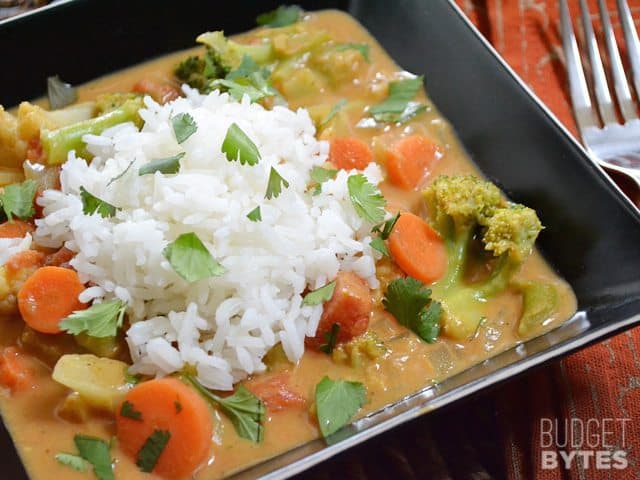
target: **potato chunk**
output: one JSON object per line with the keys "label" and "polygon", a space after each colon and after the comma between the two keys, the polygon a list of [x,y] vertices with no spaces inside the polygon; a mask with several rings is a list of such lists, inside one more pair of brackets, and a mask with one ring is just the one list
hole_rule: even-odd
{"label": "potato chunk", "polygon": [[123,362],[107,358],[101,358],[91,354],[68,354],[62,356],[55,365],[52,376],[55,381],[79,393],[91,406],[115,412],[116,407],[123,399],[131,385],[126,382],[125,373],[128,366]]}

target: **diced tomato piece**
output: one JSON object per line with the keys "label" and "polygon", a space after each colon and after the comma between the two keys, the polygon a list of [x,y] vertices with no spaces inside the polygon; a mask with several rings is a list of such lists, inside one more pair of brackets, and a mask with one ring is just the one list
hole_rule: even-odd
{"label": "diced tomato piece", "polygon": [[10,257],[5,264],[5,269],[8,280],[9,279],[17,278],[23,271],[28,270],[31,272],[43,265],[45,261],[45,254],[42,252],[34,250],[27,250],[18,253]]}
{"label": "diced tomato piece", "polygon": [[14,346],[10,346],[4,348],[0,353],[0,384],[11,391],[13,393],[27,389],[33,384],[33,369],[26,354],[18,348]]}
{"label": "diced tomato piece", "polygon": [[174,100],[180,97],[180,91],[176,86],[151,79],[142,79],[135,84],[133,88],[134,92],[146,94],[150,95],[155,101],[161,104],[164,104]]}
{"label": "diced tomato piece", "polygon": [[370,289],[364,280],[352,272],[339,272],[336,278],[336,285],[331,299],[324,304],[324,310],[315,337],[306,339],[306,344],[317,349],[328,341],[324,335],[330,333],[334,324],[339,324],[337,343],[344,343],[366,332],[373,306]]}
{"label": "diced tomato piece", "polygon": [[69,261],[74,258],[75,254],[76,253],[66,248],[67,247],[62,247],[61,249],[54,253],[47,255],[44,264],[46,266],[57,266],[66,268],[70,268]]}
{"label": "diced tomato piece", "polygon": [[16,219],[11,220],[0,224],[0,238],[20,238],[24,237],[28,233],[32,233],[35,229],[34,225],[31,223],[23,221]]}
{"label": "diced tomato piece", "polygon": [[258,378],[245,383],[246,388],[263,401],[267,409],[271,411],[278,411],[292,407],[304,407],[307,401],[297,393],[291,390],[290,385],[290,376],[287,372],[282,374],[271,375],[264,378]]}

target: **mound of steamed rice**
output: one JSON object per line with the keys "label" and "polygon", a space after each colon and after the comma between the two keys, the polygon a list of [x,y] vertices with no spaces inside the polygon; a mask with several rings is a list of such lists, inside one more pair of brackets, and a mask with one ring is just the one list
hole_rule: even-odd
{"label": "mound of steamed rice", "polygon": [[[341,171],[334,180],[324,182],[320,195],[312,195],[310,170],[326,161],[329,144],[316,140],[314,127],[306,110],[292,111],[281,106],[268,110],[245,99],[240,103],[217,91],[205,96],[185,87],[186,97],[162,106],[147,98],[140,114],[146,123],[140,132],[133,124],[121,124],[98,136],[88,135],[83,138],[94,157],[89,164],[72,151],[60,174],[61,191],[47,190],[37,202],[44,208],[44,218],[38,220],[35,238],[42,245],[67,248],[78,253],[70,263],[89,286],[79,297],[84,302],[98,302],[117,297],[127,303],[131,325],[126,336],[133,362],[132,372],[163,376],[189,365],[195,366],[199,380],[209,388],[228,390],[240,379],[265,369],[262,358],[279,341],[290,361],[298,361],[304,352],[304,338],[315,334],[323,307],[302,305],[305,290],[323,286],[341,270],[353,270],[373,287],[377,286],[373,253],[369,245],[371,226],[357,215],[349,199],[346,180],[350,172]],[[186,232],[195,232],[226,270],[222,276],[189,283],[176,274],[162,252],[169,242]],[[255,167],[228,161],[220,149],[228,128],[234,122],[252,139],[263,157]],[[179,174],[138,175],[138,169],[150,161],[174,155],[184,150]],[[119,208],[114,218],[83,214],[80,187]],[[194,117],[198,131],[179,146],[169,119],[183,111]],[[274,166],[289,183],[278,198],[264,199],[270,167]],[[363,173],[376,185],[382,178],[378,166],[372,165]],[[259,205],[263,221],[253,223],[245,216]]]}

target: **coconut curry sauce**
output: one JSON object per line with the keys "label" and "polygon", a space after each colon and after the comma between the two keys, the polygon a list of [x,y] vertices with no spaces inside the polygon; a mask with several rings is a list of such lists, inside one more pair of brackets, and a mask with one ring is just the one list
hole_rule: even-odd
{"label": "coconut curry sauce", "polygon": [[[369,293],[373,307],[366,334],[336,345],[330,355],[308,345],[302,360],[296,365],[289,364],[277,346],[267,356],[268,371],[243,383],[266,402],[263,441],[256,443],[240,438],[224,412],[212,408],[214,428],[208,458],[195,472],[197,478],[219,478],[319,436],[314,400],[315,387],[324,376],[363,383],[368,401],[353,418],[365,415],[418,390],[438,382],[520,342],[556,327],[575,312],[576,300],[568,285],[554,273],[535,250],[515,275],[512,285],[544,284],[546,289],[538,290],[524,300],[523,288],[511,286],[492,296],[481,308],[472,330],[445,326],[432,344],[399,323],[383,306],[384,293],[392,281],[405,276],[402,270],[392,259],[382,258],[376,268],[382,287]],[[402,123],[376,122],[366,111],[389,96],[389,82],[412,78],[402,72],[363,28],[348,15],[335,11],[322,11],[305,16],[295,36],[285,29],[261,29],[236,38],[251,42],[267,36],[283,51],[291,50],[291,58],[281,62],[271,75],[271,81],[292,108],[307,107],[323,139],[357,138],[370,148],[374,160],[385,168],[398,139],[416,135],[427,140],[432,158],[413,186],[400,173],[380,184],[390,212],[413,213],[425,219],[430,215],[421,192],[439,175],[478,174],[459,144],[452,129],[421,90],[411,99],[427,108]],[[14,347],[18,350],[5,350],[0,380],[5,382],[0,404],[4,419],[32,478],[92,478],[91,468],[82,473],[60,463],[54,456],[60,452],[76,452],[75,434],[93,435],[108,441],[116,435],[116,423],[108,408],[100,408],[53,380],[50,371],[62,353],[87,353],[71,335],[48,335],[31,331],[18,316],[8,316],[1,319],[0,340],[3,347]],[[188,55],[202,54],[201,48],[175,54],[96,80],[79,89],[79,102],[91,99],[104,92],[130,92],[142,78],[175,87],[174,67]],[[115,478],[147,478],[156,474],[142,473],[131,456],[124,453],[116,442],[111,448]],[[352,46],[322,55],[295,54],[314,34],[321,42]],[[475,280],[487,277],[487,268],[495,268],[495,261],[479,253],[477,263],[465,274]],[[534,325],[519,329],[524,306],[539,311]],[[534,304],[550,289],[556,293],[552,309]],[[27,386],[20,389],[20,374],[6,373],[19,363],[28,373]],[[131,363],[123,342],[108,355]],[[434,298],[438,300],[438,281],[434,286]]]}

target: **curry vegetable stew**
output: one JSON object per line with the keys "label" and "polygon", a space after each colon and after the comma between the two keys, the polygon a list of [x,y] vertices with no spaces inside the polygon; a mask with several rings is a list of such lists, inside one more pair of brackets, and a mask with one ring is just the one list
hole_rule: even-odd
{"label": "curry vegetable stew", "polygon": [[533,209],[511,202],[470,164],[450,127],[424,94],[421,76],[400,70],[361,26],[337,10],[308,13],[283,7],[258,18],[259,28],[230,40],[221,32],[203,32],[193,50],[176,53],[97,80],[75,89],[58,78],[49,79],[49,101],[24,102],[13,110],[0,110],[0,322],[0,408],[28,471],[33,478],[220,478],[319,436],[328,437],[348,423],[559,325],[576,311],[575,296],[535,252],[534,241],[543,227]]}

